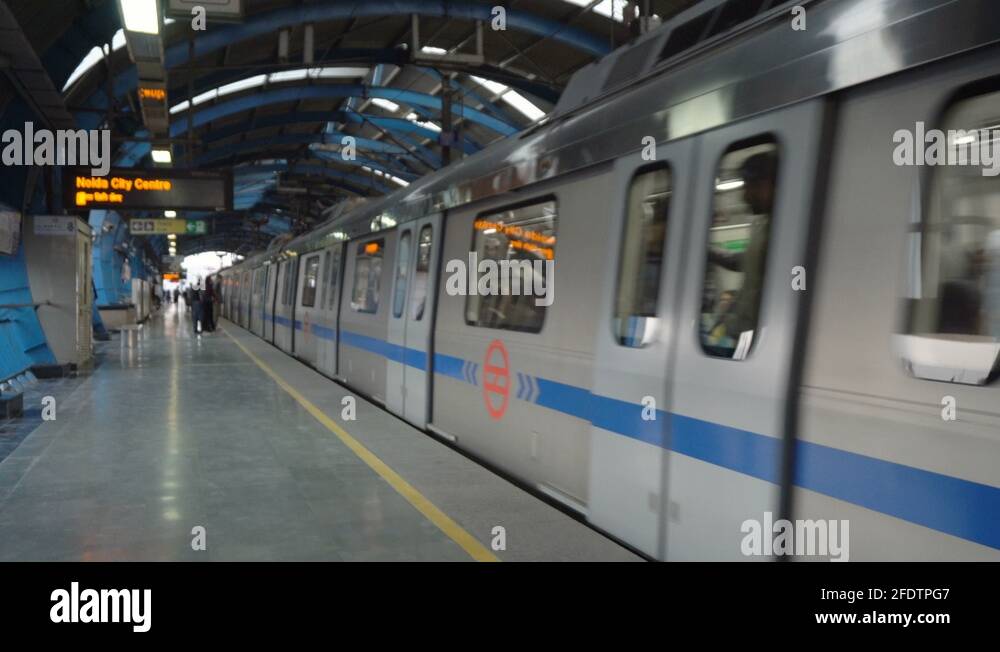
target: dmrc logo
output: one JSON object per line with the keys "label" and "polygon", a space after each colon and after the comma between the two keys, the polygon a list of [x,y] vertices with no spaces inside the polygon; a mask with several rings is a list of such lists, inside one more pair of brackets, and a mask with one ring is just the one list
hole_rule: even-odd
{"label": "dmrc logo", "polygon": [[510,385],[510,370],[508,353],[501,340],[494,340],[487,349],[483,366],[483,396],[488,413],[493,420],[500,420],[504,415],[509,401]]}

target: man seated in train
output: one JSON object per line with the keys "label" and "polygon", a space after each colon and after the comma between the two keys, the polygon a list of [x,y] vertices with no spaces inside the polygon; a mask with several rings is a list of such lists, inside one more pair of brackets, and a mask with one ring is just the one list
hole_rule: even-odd
{"label": "man seated in train", "polygon": [[743,199],[749,210],[750,233],[746,249],[741,252],[731,252],[713,247],[709,248],[709,261],[731,271],[742,272],[742,285],[736,289],[736,297],[731,309],[732,317],[727,320],[727,336],[736,340],[743,332],[756,330],[761,294],[763,289],[764,273],[771,213],[773,205],[777,167],[777,158],[774,152],[764,152],[749,156],[741,166],[741,176],[744,182]]}

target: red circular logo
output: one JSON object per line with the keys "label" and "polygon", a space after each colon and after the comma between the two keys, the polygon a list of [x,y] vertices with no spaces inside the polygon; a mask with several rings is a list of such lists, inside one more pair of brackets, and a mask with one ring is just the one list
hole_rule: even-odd
{"label": "red circular logo", "polygon": [[483,366],[483,391],[484,401],[489,414],[493,420],[500,420],[504,415],[509,401],[510,381],[509,360],[507,351],[503,344],[500,340],[494,340],[487,349]]}

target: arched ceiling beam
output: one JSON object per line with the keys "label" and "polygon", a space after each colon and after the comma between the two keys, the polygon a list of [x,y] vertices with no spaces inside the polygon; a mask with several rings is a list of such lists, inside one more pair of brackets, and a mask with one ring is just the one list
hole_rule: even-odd
{"label": "arched ceiling beam", "polygon": [[[334,50],[330,52],[317,48],[314,60],[320,63],[300,64],[302,68],[391,65],[400,66],[414,65],[423,70],[435,70],[426,64],[413,65],[406,50],[398,48],[363,50]],[[477,76],[504,84],[517,90],[527,92],[554,104],[558,101],[561,89],[536,81],[487,63],[482,65],[453,64],[443,61],[437,68],[451,72]],[[196,96],[201,93],[241,79],[287,70],[291,67],[286,63],[266,61],[259,61],[256,65],[242,66],[235,70],[226,69],[198,76],[192,81],[192,92]],[[180,82],[168,89],[168,95],[174,103],[188,99],[188,87],[186,82]],[[133,88],[116,86],[116,92],[121,89],[121,94],[129,92]],[[356,52],[368,52],[360,57]]]}
{"label": "arched ceiling beam", "polygon": [[[214,51],[287,28],[306,24],[366,17],[376,17],[412,14],[424,16],[491,22],[492,5],[487,4],[449,0],[328,0],[321,4],[301,5],[286,7],[248,17],[244,22],[210,30],[196,37],[193,44],[194,57],[198,58]],[[508,28],[562,43],[596,57],[602,57],[611,50],[605,40],[580,29],[521,10],[506,9]],[[189,43],[183,42],[169,47],[164,55],[167,68],[185,64],[189,59]]]}
{"label": "arched ceiling beam", "polygon": [[[170,128],[170,136],[176,138],[186,134],[192,121],[194,127],[199,127],[212,121],[271,104],[309,100],[351,97],[382,98],[401,104],[441,110],[442,98],[409,90],[359,84],[336,84],[309,86],[298,86],[291,84],[221,102],[195,111],[192,117],[177,113]],[[452,109],[456,113],[460,113],[468,120],[475,122],[506,136],[516,133],[517,129],[472,107],[462,104]]]}
{"label": "arched ceiling beam", "polygon": [[[209,143],[243,134],[254,130],[303,124],[337,122],[356,124],[363,124],[367,121],[394,133],[397,137],[402,134],[418,136],[436,141],[439,133],[402,118],[393,118],[340,110],[329,112],[301,112],[270,115],[215,129],[201,135],[200,139],[204,143]],[[440,159],[432,150],[415,143],[407,143],[415,146],[422,157],[432,160],[436,167],[440,167]],[[466,154],[473,154],[481,149],[477,144],[466,138],[462,145]]]}
{"label": "arched ceiling beam", "polygon": [[383,194],[387,194],[395,189],[377,181],[374,177],[354,174],[316,163],[304,163],[292,164],[282,163],[278,164],[248,165],[239,167],[233,169],[234,176],[239,177],[250,174],[281,172],[307,176],[321,176],[357,185],[357,194],[363,196],[371,196],[365,189],[369,188]]}
{"label": "arched ceiling beam", "polygon": [[[229,145],[212,147],[194,159],[194,167],[202,167],[209,163],[241,153],[253,151],[266,151],[273,147],[292,145],[313,144],[340,144],[342,136],[339,132],[328,134],[286,134],[239,142]],[[414,180],[417,176],[405,170],[386,166],[371,159],[356,156],[354,160],[343,160],[339,154],[332,157],[338,162],[355,165],[368,164],[381,170],[408,180]],[[402,153],[400,147],[380,141],[358,138],[358,149],[398,155]]]}

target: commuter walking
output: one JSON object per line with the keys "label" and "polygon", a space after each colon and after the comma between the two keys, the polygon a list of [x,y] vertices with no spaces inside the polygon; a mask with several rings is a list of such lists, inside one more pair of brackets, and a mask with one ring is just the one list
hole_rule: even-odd
{"label": "commuter walking", "polygon": [[215,328],[214,309],[215,293],[214,284],[210,276],[205,279],[205,288],[202,294],[201,310],[204,330],[210,332],[214,332]]}

